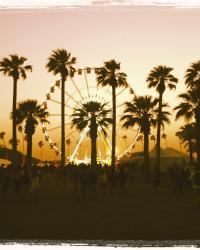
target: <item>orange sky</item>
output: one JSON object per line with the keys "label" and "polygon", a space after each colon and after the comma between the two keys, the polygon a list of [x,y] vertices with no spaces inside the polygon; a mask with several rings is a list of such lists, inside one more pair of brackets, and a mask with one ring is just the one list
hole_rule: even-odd
{"label": "orange sky", "polygon": [[[1,58],[10,54],[15,53],[28,58],[28,63],[33,64],[33,72],[29,73],[26,81],[20,81],[18,85],[18,100],[23,100],[29,98],[36,98],[41,102],[45,99],[45,95],[56,78],[45,70],[45,66],[48,57],[52,49],[59,48],[67,48],[77,59],[77,66],[84,67],[93,65],[98,66],[102,65],[102,62],[113,58],[120,62],[122,70],[128,75],[128,81],[138,95],[144,95],[148,93],[155,95],[154,90],[148,90],[145,81],[150,70],[155,66],[159,64],[164,64],[174,68],[173,74],[180,79],[176,91],[172,92],[167,91],[165,97],[165,101],[169,102],[172,109],[178,102],[176,96],[184,90],[184,73],[190,63],[200,59],[199,51],[200,37],[199,29],[200,25],[200,9],[177,9],[169,7],[88,7],[74,9],[16,10],[0,10],[0,29],[1,33],[0,52]],[[0,110],[0,131],[5,131],[7,140],[11,138],[11,124],[10,115],[12,100],[12,79],[5,77],[1,73],[0,78],[1,87]],[[174,116],[171,116],[171,125],[166,127],[165,132],[168,136],[168,146],[172,147],[179,148],[179,144],[178,140],[174,135],[178,128],[184,121],[174,122]],[[39,151],[37,144],[40,139],[44,138],[39,127],[34,138],[34,150],[33,155],[39,157]],[[49,158],[54,159],[54,154],[50,154],[49,146],[44,146],[45,153]],[[135,149],[141,149],[140,142]],[[165,146],[164,140],[161,145]]]}

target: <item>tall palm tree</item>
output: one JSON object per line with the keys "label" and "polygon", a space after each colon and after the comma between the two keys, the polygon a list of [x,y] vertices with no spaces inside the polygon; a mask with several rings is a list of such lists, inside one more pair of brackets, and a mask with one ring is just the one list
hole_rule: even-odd
{"label": "tall palm tree", "polygon": [[197,155],[197,162],[199,167],[200,165],[200,136],[198,131],[200,131],[200,94],[198,90],[198,89],[191,89],[187,91],[187,93],[180,94],[179,97],[180,98],[182,99],[181,103],[173,109],[177,111],[176,116],[176,120],[182,118],[184,118],[186,122],[192,121],[195,120],[195,128],[197,132],[195,134],[196,145]]}
{"label": "tall palm tree", "polygon": [[123,72],[119,72],[120,70],[120,63],[117,63],[113,58],[112,60],[104,62],[104,66],[101,68],[96,72],[97,76],[97,84],[103,86],[110,86],[112,89],[112,117],[113,121],[112,130],[112,150],[111,165],[115,167],[116,151],[116,88],[121,87],[126,87],[128,86],[126,78],[128,76],[124,73]]}
{"label": "tall palm tree", "polygon": [[[4,141],[3,142],[3,146],[6,150],[7,148],[5,138],[6,133],[5,132],[1,132],[0,135],[0,140]],[[8,158],[8,154],[7,150],[5,154],[6,158],[7,160]]]}
{"label": "tall palm tree", "polygon": [[22,102],[18,103],[18,106],[16,110],[17,124],[21,124],[25,121],[25,132],[27,139],[27,165],[30,166],[32,165],[32,136],[34,135],[36,127],[39,123],[48,122],[47,119],[49,114],[47,110],[41,105],[37,103],[37,100],[27,100]]}
{"label": "tall palm tree", "polygon": [[22,125],[19,125],[18,128],[19,133],[21,133],[22,139],[22,150],[23,154],[22,163],[23,167],[25,163],[25,144],[24,146],[25,142],[24,144],[25,140],[23,130],[23,129]]}
{"label": "tall palm tree", "polygon": [[4,148],[6,148],[5,135],[7,134],[5,132],[1,132],[0,135],[0,140],[2,140],[4,145]]}
{"label": "tall palm tree", "polygon": [[153,68],[149,74],[147,78],[148,87],[151,88],[155,88],[159,95],[158,118],[157,129],[156,156],[156,169],[157,175],[156,173],[157,179],[156,181],[159,186],[160,172],[160,147],[161,127],[161,120],[163,97],[166,88],[168,88],[171,90],[176,88],[176,85],[178,81],[178,79],[172,75],[171,71],[172,73],[173,68],[165,66],[160,65],[158,66]]}
{"label": "tall palm tree", "polygon": [[67,140],[66,138],[66,143],[68,147],[68,148],[69,158],[70,156],[70,146],[72,142],[70,138],[68,138]]}
{"label": "tall palm tree", "polygon": [[43,150],[44,142],[42,140],[38,142],[38,146],[40,147],[41,153],[40,151],[41,155],[41,165],[43,162]]}
{"label": "tall palm tree", "polygon": [[189,123],[185,125],[180,127],[180,129],[177,133],[176,131],[176,135],[180,140],[181,142],[185,144],[186,147],[188,147],[189,154],[190,160],[191,165],[193,162],[193,153],[194,149],[195,129],[195,124],[193,123]]}
{"label": "tall palm tree", "polygon": [[57,49],[52,51],[52,53],[48,59],[48,63],[47,63],[46,67],[48,70],[48,72],[53,72],[54,75],[60,74],[61,78],[61,166],[64,167],[65,163],[65,84],[67,80],[68,76],[73,77],[75,70],[73,66],[76,62],[76,58],[71,56],[71,53],[64,49]]}
{"label": "tall palm tree", "polygon": [[167,136],[164,132],[161,136],[163,140],[164,138],[166,147],[167,149]]}
{"label": "tall palm tree", "polygon": [[124,142],[124,146],[125,150],[124,148],[125,151],[127,147],[128,149],[127,141],[127,137],[128,139],[127,135],[123,135],[122,138],[122,139]]}
{"label": "tall palm tree", "polygon": [[132,102],[126,102],[125,105],[124,115],[122,116],[121,121],[124,121],[122,126],[128,128],[136,125],[136,124],[140,126],[140,130],[143,135],[144,139],[144,161],[145,173],[146,177],[148,177],[149,171],[149,136],[152,124],[155,128],[156,124],[156,119],[155,108],[158,102],[157,98],[153,100],[151,96],[138,96],[134,98]]}
{"label": "tall palm tree", "polygon": [[[197,131],[198,131],[200,131],[200,60],[191,64],[189,68],[186,70],[185,79],[185,84],[187,88],[188,91],[195,92],[192,94],[192,98],[195,99],[196,99],[196,107],[195,111],[193,115],[195,119],[196,123],[196,127]],[[198,167],[200,167],[200,133],[198,132],[197,132],[196,135],[196,143],[197,159]]]}
{"label": "tall palm tree", "polygon": [[[9,139],[9,143],[12,147],[13,143],[13,138]],[[20,143],[20,142],[17,138],[17,147]]]}
{"label": "tall palm tree", "polygon": [[12,144],[13,152],[13,165],[16,165],[17,147],[17,135],[16,120],[16,116],[17,96],[17,83],[20,78],[25,79],[26,79],[26,72],[28,71],[32,71],[32,66],[30,65],[25,65],[24,67],[24,63],[28,60],[24,57],[19,57],[18,55],[14,54],[9,56],[9,58],[3,58],[0,62],[0,69],[3,73],[4,74],[13,78],[13,96],[12,115],[12,119],[13,123],[12,126],[12,130],[13,146]]}
{"label": "tall palm tree", "polygon": [[187,88],[192,89],[199,89],[200,87],[200,59],[199,61],[192,63],[188,69],[186,70],[185,77],[185,83],[187,87]]}
{"label": "tall palm tree", "polygon": [[140,140],[141,144],[142,150],[144,146],[143,143],[143,135],[139,135],[137,138],[138,143]]}
{"label": "tall palm tree", "polygon": [[154,141],[154,145],[156,141],[156,139],[155,135],[151,135],[150,140]]}
{"label": "tall palm tree", "polygon": [[89,134],[91,141],[91,164],[92,166],[96,166],[97,149],[96,144],[97,139],[98,135],[98,127],[103,133],[105,137],[106,135],[106,130],[111,122],[112,122],[112,119],[107,116],[110,114],[110,110],[111,109],[107,108],[107,103],[102,103],[95,101],[88,101],[90,102],[82,103],[80,107],[75,108],[73,113],[72,116],[72,127],[76,126],[77,129],[81,131],[87,128],[89,129]]}
{"label": "tall palm tree", "polygon": [[[13,138],[9,139],[8,143],[12,146],[13,144]],[[16,143],[17,147],[18,147],[18,146],[20,143],[21,142],[17,139]],[[19,163],[18,156],[17,158],[18,154],[17,153],[16,159],[16,163]],[[8,155],[8,152],[7,153]]]}

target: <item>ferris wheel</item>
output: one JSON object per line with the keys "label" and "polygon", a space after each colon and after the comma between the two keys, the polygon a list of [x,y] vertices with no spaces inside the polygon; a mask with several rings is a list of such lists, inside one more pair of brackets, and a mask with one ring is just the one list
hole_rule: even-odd
{"label": "ferris wheel", "polygon": [[[65,100],[66,98],[65,107],[65,130],[67,147],[66,148],[66,158],[70,161],[90,161],[90,152],[91,150],[90,139],[88,135],[89,128],[87,127],[81,132],[71,126],[72,115],[75,107],[79,106],[82,103],[93,101],[104,103],[104,102],[108,103],[109,108],[112,109],[112,98],[111,87],[101,87],[96,84],[96,75],[99,69],[95,67],[86,67],[77,69],[73,78],[69,76],[66,83]],[[56,79],[54,83],[50,85],[42,105],[49,110],[50,117],[49,118],[50,123],[48,124],[42,123],[42,131],[45,135],[45,139],[49,144],[52,151],[57,155],[61,155],[60,147],[61,141],[60,135],[61,133],[61,114],[60,110],[61,100],[61,79]],[[122,123],[119,121],[123,114],[124,107],[124,103],[133,99],[134,92],[131,86],[128,85],[126,88],[117,88],[116,93],[116,153],[118,158],[128,155],[133,149],[141,128],[137,127],[129,129],[122,128]],[[109,162],[111,153],[111,136],[112,128],[111,124],[107,131],[107,136],[100,130],[98,131],[97,146],[97,160],[102,161]]]}

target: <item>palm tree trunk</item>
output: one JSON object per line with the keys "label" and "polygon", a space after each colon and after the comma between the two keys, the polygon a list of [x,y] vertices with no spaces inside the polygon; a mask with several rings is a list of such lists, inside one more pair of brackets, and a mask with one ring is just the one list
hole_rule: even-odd
{"label": "palm tree trunk", "polygon": [[43,162],[43,150],[41,146],[41,165]]}
{"label": "palm tree trunk", "polygon": [[199,134],[200,128],[200,114],[198,111],[196,115],[195,114],[196,124],[196,132],[197,130],[196,135],[196,142],[197,158],[197,164],[199,169],[200,167],[200,132]]}
{"label": "palm tree trunk", "polygon": [[24,145],[25,147],[24,142],[24,137],[23,133],[21,133],[22,137],[22,142],[23,150],[22,148],[23,152],[22,164],[24,167],[25,162],[25,158]]}
{"label": "palm tree trunk", "polygon": [[61,95],[61,167],[64,167],[65,165],[65,79],[66,78],[62,77]]}
{"label": "palm tree trunk", "polygon": [[149,178],[149,137],[148,132],[144,132],[144,152],[143,150],[144,154],[144,165],[145,179],[148,180]]}
{"label": "palm tree trunk", "polygon": [[189,151],[190,163],[193,164],[193,152],[192,143],[191,139],[188,141]]}
{"label": "palm tree trunk", "polygon": [[159,99],[158,116],[157,134],[156,151],[156,161],[155,178],[155,185],[158,186],[160,182],[160,142],[161,126],[161,122],[162,106],[162,94],[160,94]]}
{"label": "palm tree trunk", "polygon": [[91,146],[91,165],[92,167],[96,167],[97,150],[96,139],[97,141],[97,130],[96,117],[94,114],[91,119],[90,130]]}
{"label": "palm tree trunk", "polygon": [[112,86],[112,117],[113,121],[112,130],[112,148],[111,165],[113,167],[115,167],[115,162],[116,154],[115,156],[116,146],[116,91],[115,86]]}
{"label": "palm tree trunk", "polygon": [[96,140],[94,136],[92,136],[91,141],[91,165],[92,167],[96,167],[96,161],[97,155]]}
{"label": "palm tree trunk", "polygon": [[27,162],[26,162],[28,167],[32,167],[32,134],[27,134]]}
{"label": "palm tree trunk", "polygon": [[12,129],[12,134],[13,140],[12,144],[13,154],[13,161],[12,161],[14,166],[16,166],[17,162],[17,132],[16,117],[16,113],[17,97],[17,80],[18,79],[14,78],[13,85],[13,112],[12,116],[13,116],[12,122],[13,120]]}

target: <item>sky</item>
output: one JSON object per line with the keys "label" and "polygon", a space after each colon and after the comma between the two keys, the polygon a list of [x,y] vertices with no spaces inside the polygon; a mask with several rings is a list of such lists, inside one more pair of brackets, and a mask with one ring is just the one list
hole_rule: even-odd
{"label": "sky", "polygon": [[[100,6],[94,7],[84,6],[84,7],[65,9],[60,8],[42,9],[0,9],[0,29],[1,33],[0,52],[0,58],[6,57],[10,54],[16,53],[27,58],[27,63],[33,65],[33,72],[27,74],[27,79],[24,81],[20,80],[18,83],[18,101],[29,99],[36,99],[41,103],[45,100],[45,96],[56,79],[52,74],[47,72],[45,65],[52,50],[58,48],[64,48],[71,52],[73,56],[77,57],[77,67],[97,66],[101,66],[103,62],[112,59],[121,62],[121,70],[127,74],[128,78],[128,82],[137,95],[144,95],[148,94],[157,95],[155,91],[147,88],[146,79],[151,69],[158,65],[166,65],[174,68],[173,73],[179,80],[176,91],[171,92],[167,90],[163,99],[170,104],[170,110],[172,111],[179,101],[177,95],[185,91],[184,80],[185,70],[189,67],[191,63],[200,59],[199,49],[200,39],[200,33],[198,32],[200,25],[200,9],[186,9],[182,8],[146,6],[135,7]],[[0,106],[0,131],[6,131],[6,143],[11,137],[11,125],[10,114],[12,106],[12,96],[13,90],[12,79],[1,74],[0,77],[1,91]],[[175,135],[175,133],[184,122],[183,119],[175,123],[174,116],[174,112],[172,112],[171,121],[171,125],[167,125],[164,131],[167,135],[167,146],[180,149],[179,142]],[[39,140],[44,138],[39,125],[33,139],[33,155],[40,158],[40,151],[37,145]],[[54,159],[55,155],[50,151],[49,146],[45,144],[44,149],[45,158]],[[141,143],[137,143],[135,150],[141,150]],[[162,147],[165,147],[165,141],[162,140]],[[55,118],[50,117],[53,125]],[[149,148],[153,147],[152,141]],[[155,134],[154,129],[151,134]],[[21,144],[18,149],[22,149]]]}

